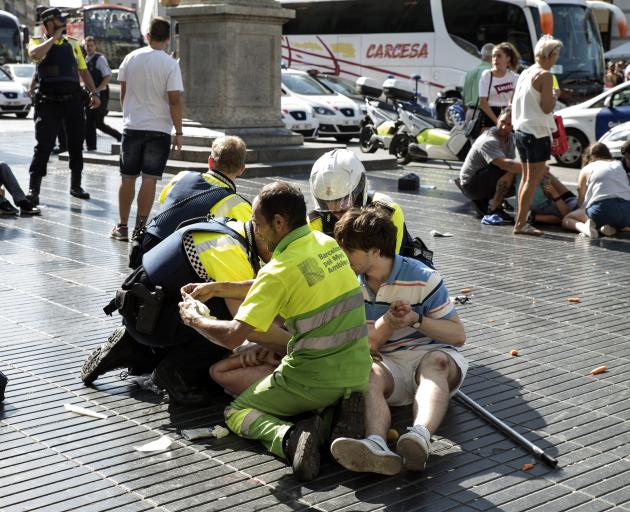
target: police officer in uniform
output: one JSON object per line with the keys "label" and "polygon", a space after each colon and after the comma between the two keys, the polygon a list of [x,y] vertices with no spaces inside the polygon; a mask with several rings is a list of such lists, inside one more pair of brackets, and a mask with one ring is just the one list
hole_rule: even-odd
{"label": "police officer in uniform", "polygon": [[104,122],[104,118],[107,114],[107,110],[109,94],[109,89],[108,85],[111,80],[112,73],[105,56],[96,51],[96,42],[94,37],[90,36],[85,38],[85,45],[87,53],[86,63],[91,76],[96,86],[96,91],[100,93],[101,106],[96,109],[87,109],[86,114],[86,144],[88,150],[97,150],[97,145],[96,130],[99,130],[109,135],[120,142],[122,138],[121,133]]}
{"label": "police officer in uniform", "polygon": [[39,195],[42,178],[46,175],[47,162],[53,147],[60,123],[64,120],[66,125],[71,174],[71,195],[83,199],[89,199],[89,194],[80,186],[83,167],[82,147],[84,139],[85,127],[83,96],[80,81],[84,82],[90,92],[90,108],[98,108],[100,104],[99,94],[86,65],[78,41],[64,35],[66,28],[66,22],[59,9],[51,8],[41,12],[41,19],[46,35],[41,38],[33,38],[29,45],[29,57],[37,64],[38,92],[35,99],[37,116],[35,120],[35,133],[37,141],[29,171],[30,175],[29,198],[35,205],[39,204]]}

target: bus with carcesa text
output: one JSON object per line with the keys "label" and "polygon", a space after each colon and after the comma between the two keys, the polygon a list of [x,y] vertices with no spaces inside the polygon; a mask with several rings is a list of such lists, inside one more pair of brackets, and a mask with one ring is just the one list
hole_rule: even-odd
{"label": "bus with carcesa text", "polygon": [[560,100],[566,104],[578,103],[601,92],[605,73],[602,41],[593,10],[603,11],[608,18],[610,26],[615,25],[622,38],[628,32],[625,17],[618,7],[602,1],[575,0],[280,0],[283,7],[295,10],[296,16],[283,26],[282,62],[285,67],[306,70],[312,69],[353,79],[364,75],[382,81],[391,76],[405,80],[418,73],[421,77],[421,93],[433,100],[440,92],[447,96],[456,95],[463,84],[465,73],[479,64],[481,47],[487,43],[511,42],[520,52],[522,66],[526,67],[534,63],[534,47],[541,34],[551,34],[564,43],[559,60],[553,69],[561,88]]}
{"label": "bus with carcesa text", "polygon": [[21,63],[25,62],[25,47],[28,40],[28,29],[20,25],[16,16],[6,11],[0,10],[0,65],[11,63]]}
{"label": "bus with carcesa text", "polygon": [[135,9],[122,6],[107,4],[99,5],[86,5],[79,8],[69,8],[59,7],[67,21],[67,34],[76,39],[82,44],[86,36],[92,36],[96,39],[98,52],[103,54],[107,58],[109,65],[112,69],[117,69],[125,56],[132,51],[145,45],[140,29],[137,14]]}

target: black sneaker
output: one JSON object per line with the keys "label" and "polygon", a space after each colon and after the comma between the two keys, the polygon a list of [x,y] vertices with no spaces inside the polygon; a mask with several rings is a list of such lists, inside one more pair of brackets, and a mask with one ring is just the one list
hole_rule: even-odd
{"label": "black sneaker", "polygon": [[480,200],[470,200],[471,203],[475,211],[479,217],[480,218],[481,218],[487,214],[488,214],[488,200],[482,199],[478,199]]}
{"label": "black sneaker", "polygon": [[27,199],[25,199],[17,203],[20,209],[20,213],[22,216],[29,215],[39,215],[42,211]]}
{"label": "black sneaker", "polygon": [[95,349],[90,355],[83,365],[81,372],[81,379],[86,385],[90,385],[101,375],[112,370],[132,366],[134,361],[133,354],[133,347],[137,343],[126,331],[125,326],[118,327],[105,343]]}
{"label": "black sneaker", "polygon": [[497,209],[489,211],[488,214],[491,215],[495,214],[500,216],[502,220],[506,223],[514,224],[514,217],[505,211],[502,207],[497,208]]}
{"label": "black sneaker", "polygon": [[12,205],[8,200],[3,200],[0,204],[0,215],[14,216],[18,214],[19,210]]}
{"label": "black sneaker", "polygon": [[80,199],[90,199],[90,194],[80,187],[72,187],[70,191],[71,195]]}
{"label": "black sneaker", "polygon": [[285,453],[289,462],[292,466],[295,477],[300,481],[312,481],[318,476],[319,472],[321,455],[320,450],[324,437],[321,417],[317,415],[310,418],[297,422],[289,432],[289,437],[286,444]]}
{"label": "black sneaker", "polygon": [[330,440],[331,444],[336,439],[340,437],[356,439],[363,439],[365,436],[365,422],[364,418],[365,412],[365,401],[363,393],[358,392],[354,392],[346,399],[341,399],[336,406],[332,422]]}

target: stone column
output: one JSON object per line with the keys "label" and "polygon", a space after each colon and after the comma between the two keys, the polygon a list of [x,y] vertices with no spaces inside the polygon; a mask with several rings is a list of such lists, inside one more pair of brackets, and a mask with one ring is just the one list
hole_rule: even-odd
{"label": "stone column", "polygon": [[302,144],[302,137],[284,128],[280,111],[281,36],[283,23],[294,17],[294,11],[284,9],[274,0],[182,0],[181,5],[167,9],[167,14],[178,23],[179,41],[179,54],[184,84],[184,116],[212,129],[242,136],[249,144]]}

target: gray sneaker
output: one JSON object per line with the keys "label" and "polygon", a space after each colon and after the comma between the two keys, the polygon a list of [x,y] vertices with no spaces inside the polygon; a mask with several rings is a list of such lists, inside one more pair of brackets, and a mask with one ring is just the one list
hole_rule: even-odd
{"label": "gray sneaker", "polygon": [[425,469],[427,460],[430,453],[430,435],[427,429],[422,435],[413,427],[409,427],[408,432],[400,437],[397,442],[396,451],[404,460],[403,464],[406,469],[414,471],[421,471]]}
{"label": "gray sneaker", "polygon": [[387,475],[397,475],[401,470],[403,461],[401,457],[389,449],[383,440],[382,444],[371,438],[364,439],[336,438],[331,445],[331,453],[337,462],[345,468],[351,471],[360,472],[369,472]]}

